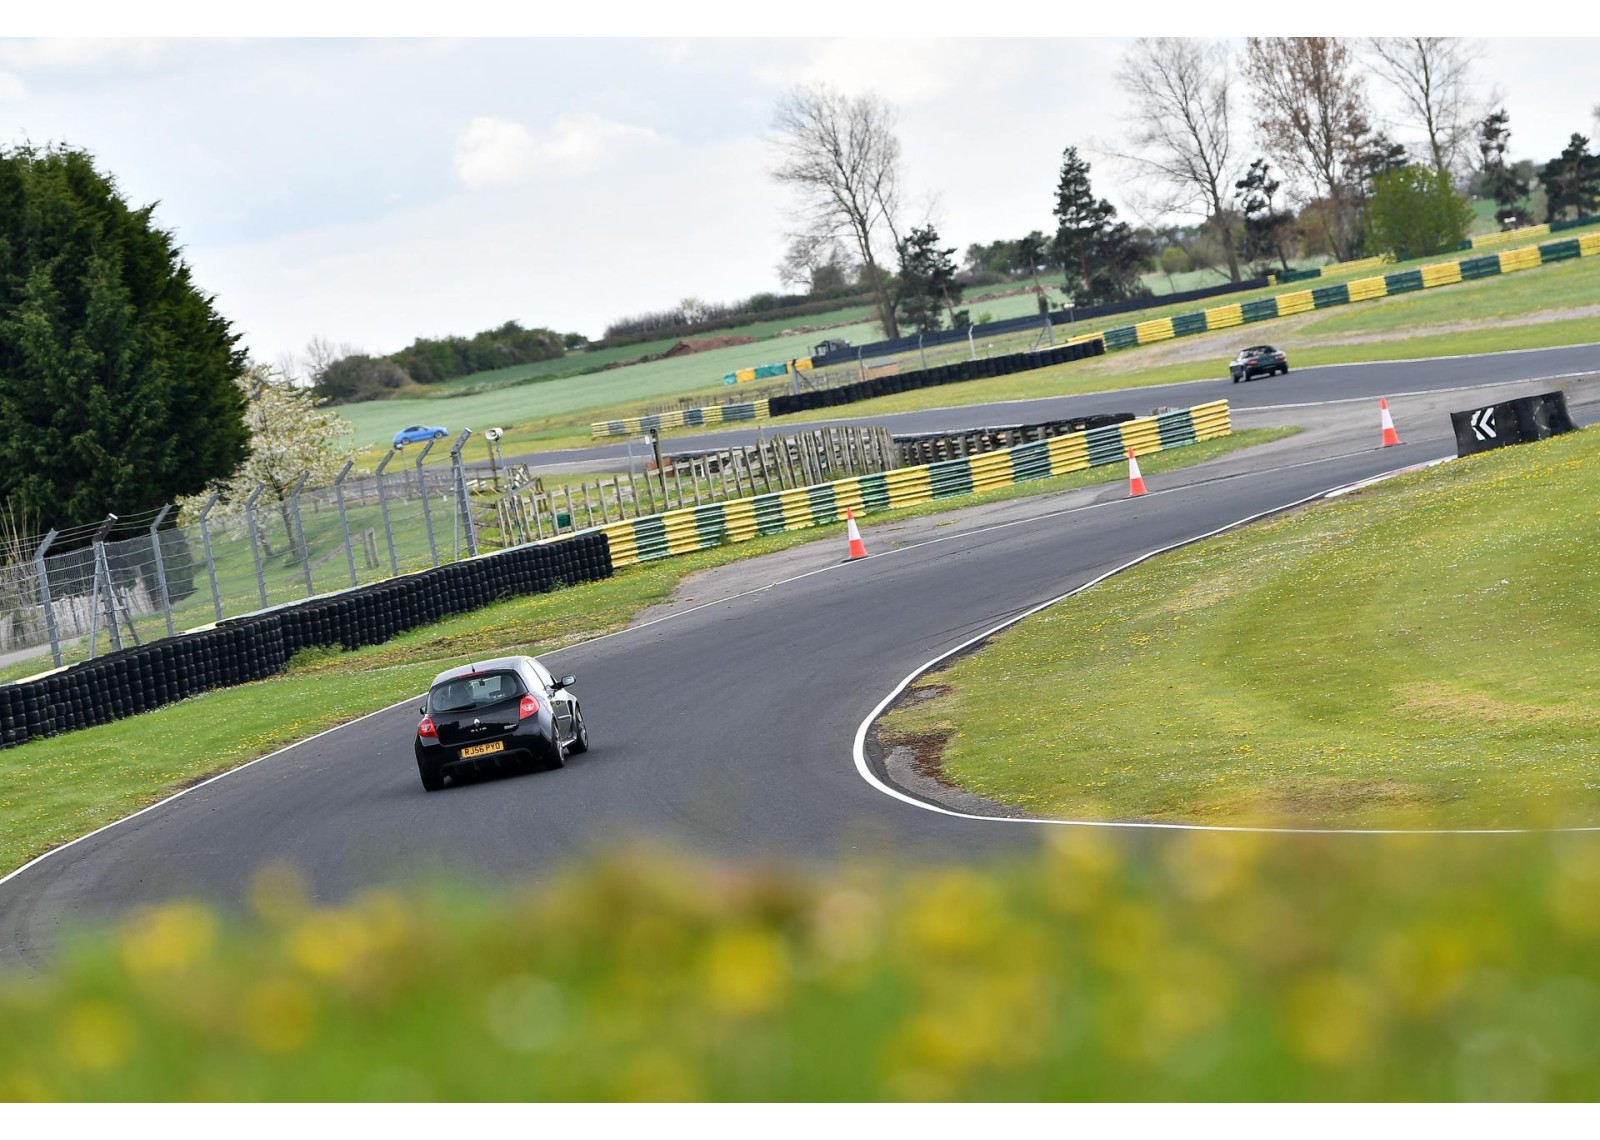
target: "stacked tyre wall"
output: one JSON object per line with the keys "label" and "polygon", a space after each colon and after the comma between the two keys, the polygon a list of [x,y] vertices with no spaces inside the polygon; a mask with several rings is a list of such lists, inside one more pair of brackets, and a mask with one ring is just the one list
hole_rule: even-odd
{"label": "stacked tyre wall", "polygon": [[282,672],[300,650],[336,647],[351,650],[388,641],[402,632],[513,597],[547,592],[555,587],[610,577],[613,569],[606,535],[590,531],[558,542],[525,546],[234,619],[210,628],[118,651],[30,681],[0,686],[0,747],[13,747],[29,740],[98,725],[151,710],[203,692],[258,680]]}

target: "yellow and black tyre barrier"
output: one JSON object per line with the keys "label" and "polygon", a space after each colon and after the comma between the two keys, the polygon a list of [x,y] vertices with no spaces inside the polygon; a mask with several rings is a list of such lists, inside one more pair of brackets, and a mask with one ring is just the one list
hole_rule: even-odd
{"label": "yellow and black tyre barrier", "polygon": [[967,457],[662,513],[596,528],[607,536],[612,566],[621,567],[777,533],[842,522],[847,508],[863,515],[1015,484],[1125,460],[1126,453],[1147,454],[1231,434],[1229,402],[1221,401]]}

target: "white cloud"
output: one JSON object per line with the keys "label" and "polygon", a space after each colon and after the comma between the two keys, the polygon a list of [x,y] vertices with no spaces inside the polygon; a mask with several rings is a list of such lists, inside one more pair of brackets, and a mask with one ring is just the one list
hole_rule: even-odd
{"label": "white cloud", "polygon": [[21,78],[11,73],[0,71],[0,102],[9,101],[19,101],[26,96],[26,87]]}
{"label": "white cloud", "polygon": [[973,39],[945,40],[837,39],[809,46],[809,59],[796,60],[792,56],[805,51],[798,46],[784,52],[784,63],[758,66],[757,76],[769,86],[783,88],[800,83],[823,82],[854,96],[873,90],[893,103],[908,105],[926,104],[957,91],[977,92],[990,86],[1006,72],[1000,46]]}
{"label": "white cloud", "polygon": [[173,42],[151,39],[100,39],[53,37],[45,38],[0,41],[0,61],[23,70],[98,68],[108,64],[124,64],[147,67],[161,63],[173,48]]}
{"label": "white cloud", "polygon": [[780,191],[765,180],[730,180],[726,171],[756,169],[764,155],[759,141],[747,139],[693,147],[667,142],[619,158],[614,168],[594,174],[481,189],[350,225],[329,226],[267,241],[192,249],[187,255],[197,283],[218,296],[218,304],[260,360],[299,349],[312,334],[386,354],[421,336],[468,334],[510,319],[598,335],[606,323],[627,313],[668,306],[687,293],[722,299],[770,289],[783,246],[778,226]]}
{"label": "white cloud", "polygon": [[592,112],[558,119],[546,133],[537,133],[521,122],[494,116],[475,116],[458,138],[454,152],[454,170],[460,182],[471,190],[523,183],[541,174],[571,175],[591,171],[601,162],[620,153],[656,143],[659,137],[648,128],[610,121]]}

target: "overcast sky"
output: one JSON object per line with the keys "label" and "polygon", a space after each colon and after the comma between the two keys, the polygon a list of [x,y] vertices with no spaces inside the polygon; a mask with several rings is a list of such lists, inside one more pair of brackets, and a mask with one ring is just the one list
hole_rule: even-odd
{"label": "overcast sky", "polygon": [[[773,154],[765,139],[776,94],[798,81],[825,80],[853,92],[873,88],[897,106],[911,200],[932,206],[943,237],[956,247],[1051,227],[1050,201],[1063,146],[1114,138],[1120,104],[1111,78],[1126,39],[1019,40],[433,39],[0,40],[0,142],[65,142],[91,150],[136,205],[159,200],[158,222],[175,231],[201,287],[213,293],[255,357],[269,361],[317,336],[384,354],[420,335],[468,334],[510,319],[598,336],[614,317],[673,304],[687,295],[722,301],[777,287],[786,197],[766,176]],[[1488,40],[1478,72],[1485,88],[1498,87],[1512,116],[1514,156],[1546,160],[1576,131],[1595,134],[1597,40]],[[1096,165],[1096,190],[1120,201],[1109,165]]]}

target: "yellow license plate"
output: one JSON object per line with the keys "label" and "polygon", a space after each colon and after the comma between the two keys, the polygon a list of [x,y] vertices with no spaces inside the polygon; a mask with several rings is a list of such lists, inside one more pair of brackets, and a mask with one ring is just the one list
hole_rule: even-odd
{"label": "yellow license plate", "polygon": [[504,741],[496,741],[465,747],[460,750],[460,758],[465,759],[503,751],[505,746]]}

